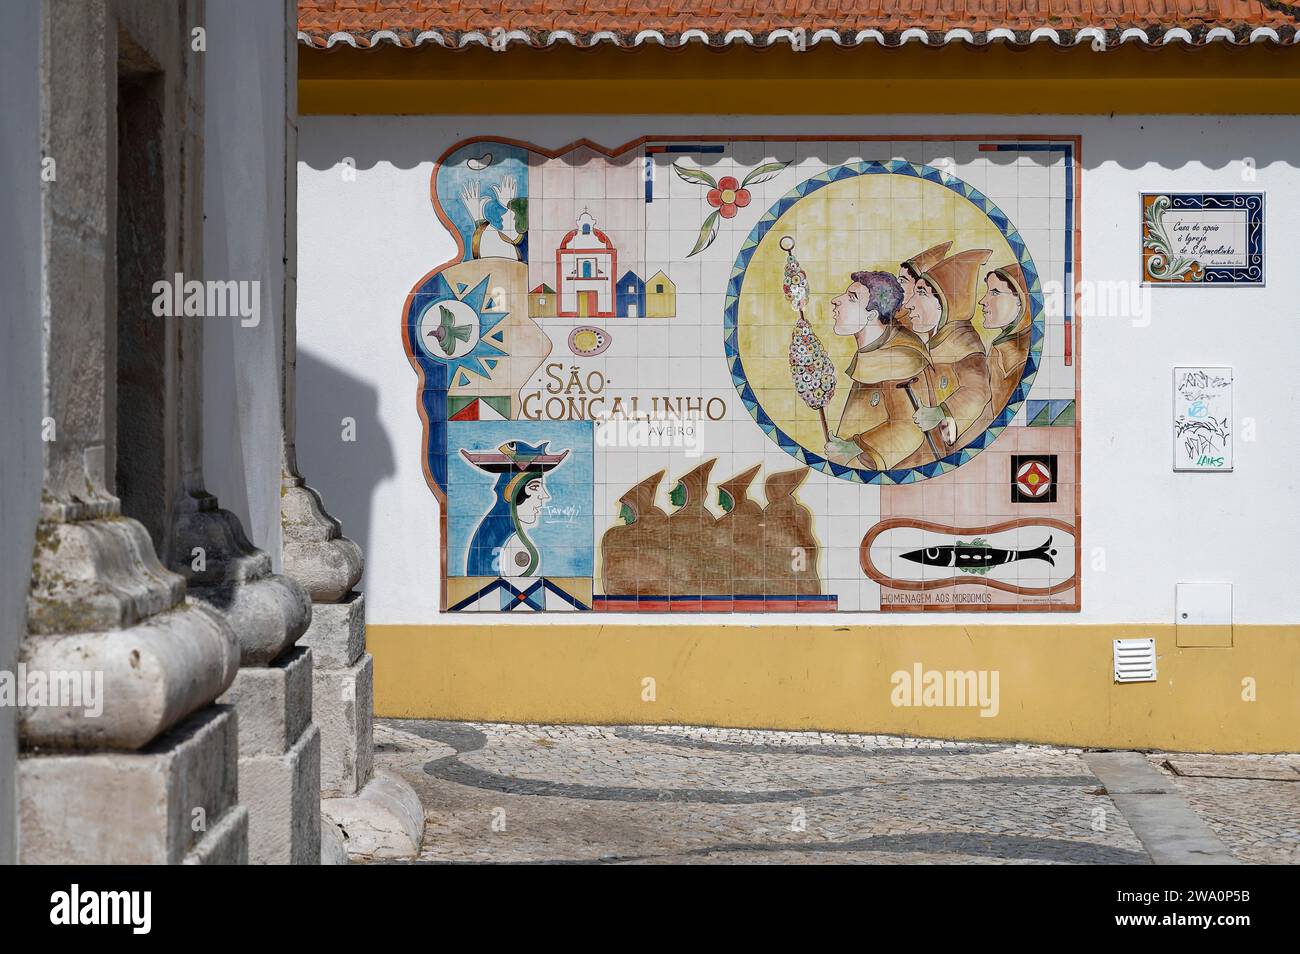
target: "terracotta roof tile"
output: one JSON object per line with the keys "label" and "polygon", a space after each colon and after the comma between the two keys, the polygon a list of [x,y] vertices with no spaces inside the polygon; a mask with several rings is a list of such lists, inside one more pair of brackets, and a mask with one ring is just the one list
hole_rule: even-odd
{"label": "terracotta roof tile", "polygon": [[[761,45],[791,41],[791,30],[801,43],[850,45],[872,41],[893,47],[920,35],[930,44],[961,39],[988,43],[992,30],[1012,31],[1015,44],[1040,39],[1066,44],[1096,41],[1094,33],[1078,34],[1085,29],[1099,30],[1105,46],[1131,41],[1157,44],[1179,40],[1199,45],[1212,41],[1294,43],[1300,16],[1300,0],[299,0],[299,38],[308,45],[324,47],[342,43],[363,48],[385,42],[406,46],[433,43],[454,48],[475,44],[507,45],[521,42],[541,47],[560,41],[590,46],[603,31],[613,35],[601,38],[625,47],[648,41],[673,46],[694,40],[721,47],[735,30],[745,34],[730,41]],[[1055,31],[1055,35],[1032,35],[1039,30]]]}

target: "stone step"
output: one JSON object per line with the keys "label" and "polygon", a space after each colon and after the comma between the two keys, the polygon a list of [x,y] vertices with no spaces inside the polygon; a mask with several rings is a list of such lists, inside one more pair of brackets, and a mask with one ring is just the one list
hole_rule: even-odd
{"label": "stone step", "polygon": [[319,669],[338,669],[352,667],[365,651],[365,603],[363,594],[353,591],[338,603],[313,603],[311,624],[298,644],[312,648],[314,666]]}
{"label": "stone step", "polygon": [[296,647],[265,667],[245,667],[240,669],[233,682],[217,702],[235,707],[238,714],[240,757],[264,755],[279,756],[295,745],[312,723],[313,687],[313,659],[310,649]]}
{"label": "stone step", "polygon": [[255,864],[319,864],[321,859],[320,768],[320,731],[310,723],[291,748],[277,755],[269,754],[241,757],[239,761],[240,797],[249,812],[249,862]]}
{"label": "stone step", "polygon": [[197,845],[186,856],[183,863],[189,865],[246,865],[249,861],[249,811],[242,805],[238,805],[223,814],[215,826],[210,826]]}

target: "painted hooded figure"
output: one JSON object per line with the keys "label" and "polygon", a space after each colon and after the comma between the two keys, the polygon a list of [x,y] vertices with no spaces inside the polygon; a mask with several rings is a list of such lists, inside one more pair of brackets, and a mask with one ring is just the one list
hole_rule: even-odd
{"label": "painted hooded figure", "polygon": [[767,592],[815,595],[822,592],[818,569],[819,545],[813,526],[813,512],[799,500],[796,493],[810,472],[807,466],[768,475],[763,483],[767,502],[763,517]]}
{"label": "painted hooded figure", "polygon": [[826,443],[826,457],[835,463],[881,470],[892,468],[923,445],[924,433],[913,418],[916,411],[914,387],[929,364],[926,349],[921,340],[899,322],[904,292],[896,278],[885,272],[865,271],[852,273],[847,289],[831,301],[835,333],[853,337],[858,348],[846,369],[850,386],[833,439]]}
{"label": "painted hooded figure", "polygon": [[503,177],[500,183],[489,187],[502,209],[500,227],[492,226],[487,213],[489,198],[477,178],[466,184],[460,194],[461,201],[474,226],[470,241],[470,257],[474,259],[493,258],[504,258],[523,262],[527,262],[528,198],[520,195],[518,181],[515,175],[509,174]]}
{"label": "painted hooded figure", "polygon": [[765,585],[763,508],[749,496],[749,489],[761,470],[761,465],[757,464],[718,485],[718,504],[725,513],[717,520],[718,548],[722,561],[728,561],[731,577],[731,584],[727,592],[734,594],[758,594],[763,592]]}
{"label": "painted hooded figure", "polygon": [[[901,263],[899,267],[898,279],[904,293],[903,305],[905,309],[910,306],[917,279],[931,268],[943,260],[953,245],[953,241],[946,241],[923,251]],[[900,323],[910,328],[910,318],[907,312],[903,310],[900,314]]]}
{"label": "painted hooded figure", "polygon": [[545,486],[544,475],[559,466],[571,452],[567,449],[555,454],[548,453],[548,440],[533,446],[517,440],[501,444],[496,451],[478,452],[461,449],[461,456],[473,466],[486,473],[497,475],[492,506],[480,522],[470,542],[466,568],[467,575],[485,577],[526,577],[539,575],[541,556],[529,534],[529,529],[537,524],[544,505],[551,497]]}
{"label": "painted hooded figure", "polygon": [[717,595],[729,591],[732,566],[725,564],[730,555],[718,550],[717,519],[706,505],[711,472],[716,462],[715,458],[704,461],[681,478],[670,493],[670,502],[678,508],[668,518],[672,573],[675,593]]}
{"label": "painted hooded figure", "polygon": [[475,221],[475,230],[471,237],[471,256],[476,259],[498,257],[527,262],[528,199],[524,198],[513,198],[504,204],[500,227],[493,226],[486,217]]}
{"label": "painted hooded figure", "polygon": [[[942,409],[944,425],[938,429],[947,452],[959,449],[984,430],[993,419],[987,355],[982,339],[971,323],[975,310],[980,268],[991,255],[991,250],[975,249],[957,253],[936,265],[918,279],[913,304],[913,328],[925,341],[930,361],[926,376],[930,392],[928,405]],[[914,466],[925,461],[923,456],[916,456],[901,466]]]}
{"label": "painted hooded figure", "polygon": [[639,482],[620,498],[619,523],[606,531],[601,540],[602,584],[605,594],[625,596],[648,595],[666,595],[670,592],[671,582],[668,571],[669,539],[668,515],[654,503],[658,488],[666,473],[661,470]]}
{"label": "painted hooded figure", "polygon": [[980,302],[986,328],[999,330],[998,335],[990,342],[988,360],[992,394],[992,405],[995,415],[1005,408],[1021,379],[1031,345],[1032,317],[1024,274],[1017,263],[991,270],[985,277],[986,291]]}

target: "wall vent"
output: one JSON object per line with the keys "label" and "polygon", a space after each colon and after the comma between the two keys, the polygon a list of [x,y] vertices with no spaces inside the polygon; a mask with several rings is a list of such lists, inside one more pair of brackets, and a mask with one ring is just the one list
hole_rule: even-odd
{"label": "wall vent", "polygon": [[1154,638],[1117,639],[1113,641],[1114,680],[1121,683],[1138,682],[1156,682],[1156,655]]}

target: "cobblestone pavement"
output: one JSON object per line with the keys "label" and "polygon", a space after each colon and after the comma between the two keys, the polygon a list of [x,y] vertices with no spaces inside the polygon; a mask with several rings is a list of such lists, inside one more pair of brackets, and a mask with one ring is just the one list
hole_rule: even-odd
{"label": "cobblestone pavement", "polygon": [[1245,863],[1280,864],[1300,864],[1300,759],[1295,756],[1223,756],[1219,761],[1232,764],[1252,762],[1270,766],[1286,766],[1296,773],[1296,781],[1178,776],[1167,766],[1169,760],[1201,760],[1213,762],[1216,756],[1194,756],[1153,753],[1147,759],[1172,781],[1186,801],[1237,859]]}
{"label": "cobblestone pavement", "polygon": [[[1062,863],[1148,864],[1151,857],[1075,749],[1009,744],[963,743],[875,736],[677,727],[550,726],[384,720],[376,722],[376,763],[402,773],[416,788],[427,812],[423,861],[463,863],[580,862],[629,863]],[[1178,777],[1162,764],[1172,755],[1148,756],[1242,862],[1300,862],[1300,782]],[[1295,766],[1295,757],[1270,757]]]}

